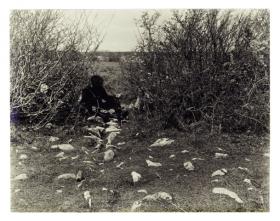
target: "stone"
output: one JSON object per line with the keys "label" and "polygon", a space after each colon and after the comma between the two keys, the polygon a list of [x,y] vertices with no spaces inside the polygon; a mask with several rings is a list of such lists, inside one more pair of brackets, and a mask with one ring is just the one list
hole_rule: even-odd
{"label": "stone", "polygon": [[62,174],[57,177],[57,179],[61,180],[62,179],[66,179],[64,180],[69,179],[76,179],[76,175],[73,173],[64,173],[66,174]]}
{"label": "stone", "polygon": [[170,159],[175,158],[175,155],[173,154],[169,156]]}
{"label": "stone", "polygon": [[55,142],[59,140],[60,138],[52,136],[49,138],[50,143],[51,142]]}
{"label": "stone", "polygon": [[142,201],[140,200],[136,201],[135,201],[132,206],[130,211],[133,212],[137,211],[142,205]]}
{"label": "stone", "polygon": [[142,177],[141,174],[138,173],[134,171],[132,172],[131,173],[132,178],[134,184],[135,183],[139,182]]}
{"label": "stone", "polygon": [[218,176],[224,176],[227,172],[227,171],[224,167],[223,169],[214,171],[211,176],[211,177]]}
{"label": "stone", "polygon": [[161,147],[172,144],[174,141],[174,140],[167,138],[161,138],[157,140],[151,145],[149,146],[151,147]]}
{"label": "stone", "polygon": [[182,150],[181,153],[184,153],[182,154],[187,153],[190,151],[186,150]]}
{"label": "stone", "polygon": [[108,135],[107,140],[107,144],[110,145],[111,145],[113,141],[117,136],[119,133],[120,132],[112,132]]}
{"label": "stone", "polygon": [[104,160],[105,162],[109,162],[110,161],[114,158],[115,154],[113,150],[110,149],[104,152]]}
{"label": "stone", "polygon": [[228,154],[220,153],[215,153],[215,159],[221,159],[228,158]]}
{"label": "stone", "polygon": [[59,158],[64,157],[65,152],[64,154],[64,152],[61,152],[59,153],[54,157]]}
{"label": "stone", "polygon": [[21,174],[17,176],[13,179],[16,180],[24,180],[28,179],[28,178],[27,174]]}
{"label": "stone", "polygon": [[60,144],[58,145],[53,145],[52,144],[51,149],[59,149],[63,151],[69,151],[69,152],[74,150],[75,148],[70,144]]}
{"label": "stone", "polygon": [[194,167],[192,163],[193,162],[188,161],[183,164],[186,170],[191,171],[195,170],[194,169]]}
{"label": "stone", "polygon": [[173,200],[172,196],[168,193],[164,192],[157,192],[157,193],[145,196],[143,199],[143,201],[154,201],[163,200],[171,202]]}
{"label": "stone", "polygon": [[233,192],[225,188],[217,187],[215,188],[213,188],[212,192],[216,194],[221,194],[226,195],[234,199],[235,199],[235,201],[241,204],[243,203],[243,202],[236,193]]}
{"label": "stone", "polygon": [[162,166],[162,164],[157,162],[153,162],[149,160],[146,160],[146,162],[149,168],[150,167],[158,167]]}
{"label": "stone", "polygon": [[28,156],[25,154],[21,154],[19,157],[20,160],[23,160],[28,159]]}
{"label": "stone", "polygon": [[136,192],[141,193],[148,194],[147,190],[143,189],[141,189]]}
{"label": "stone", "polygon": [[107,133],[115,132],[119,132],[122,130],[114,126],[110,126],[106,128],[105,131]]}

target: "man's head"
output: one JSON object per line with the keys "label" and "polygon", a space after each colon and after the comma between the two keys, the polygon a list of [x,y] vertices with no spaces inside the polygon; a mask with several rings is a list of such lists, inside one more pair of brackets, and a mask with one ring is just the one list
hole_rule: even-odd
{"label": "man's head", "polygon": [[93,75],[91,78],[91,83],[93,87],[97,87],[96,86],[98,87],[102,86],[103,88],[103,85],[104,81],[102,77],[98,75]]}

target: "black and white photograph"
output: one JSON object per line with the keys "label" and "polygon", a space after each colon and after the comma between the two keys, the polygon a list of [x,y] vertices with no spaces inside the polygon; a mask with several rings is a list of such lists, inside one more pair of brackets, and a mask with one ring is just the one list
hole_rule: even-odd
{"label": "black and white photograph", "polygon": [[128,9],[10,9],[9,14],[9,51],[10,65],[9,69],[10,167],[10,212],[80,212],[84,213],[115,212],[181,212],[270,212],[270,10],[266,8],[203,8]]}

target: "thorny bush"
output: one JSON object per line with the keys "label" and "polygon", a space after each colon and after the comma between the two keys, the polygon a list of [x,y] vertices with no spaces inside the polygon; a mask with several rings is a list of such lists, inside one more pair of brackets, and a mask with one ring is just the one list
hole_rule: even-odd
{"label": "thorny bush", "polygon": [[66,24],[61,11],[47,10],[15,10],[11,12],[10,21],[10,39],[11,75],[10,79],[11,83],[11,119],[13,122],[26,121],[32,124],[36,127],[41,127],[47,123],[53,121],[64,121],[71,113],[71,109],[77,101],[80,92],[88,80],[88,75],[92,70],[92,61],[87,52],[88,50],[95,51],[101,42],[101,38],[95,27],[89,27],[86,18],[83,14],[75,23]]}
{"label": "thorny bush", "polygon": [[159,13],[150,14],[144,13],[138,23],[140,35],[136,54],[122,64],[123,75],[130,93],[137,96],[141,90],[144,95],[141,121],[152,122],[157,121],[161,124],[152,123],[152,126],[158,125],[165,126],[171,123],[184,128],[189,128],[190,123],[203,122],[211,132],[219,131],[232,132],[265,132],[269,131],[269,12],[265,10],[232,11],[228,10],[188,10],[184,11],[174,11],[173,16],[162,25],[158,24]]}

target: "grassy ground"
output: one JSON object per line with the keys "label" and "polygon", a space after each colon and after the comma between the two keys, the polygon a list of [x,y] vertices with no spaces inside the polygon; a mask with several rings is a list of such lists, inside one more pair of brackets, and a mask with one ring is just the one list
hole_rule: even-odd
{"label": "grassy ground", "polygon": [[[83,137],[86,133],[78,127],[72,133],[66,126],[40,130],[36,132],[22,126],[12,126],[11,153],[11,165],[12,169],[11,180],[11,189],[12,211],[74,211],[78,212],[91,211],[129,211],[134,201],[142,199],[146,194],[136,192],[140,189],[146,189],[149,195],[161,191],[169,193],[174,197],[173,203],[161,202],[149,203],[141,207],[139,211],[269,211],[269,182],[268,177],[269,157],[263,154],[268,152],[269,141],[267,137],[222,134],[218,136],[192,135],[170,130],[164,131],[154,135],[150,135],[143,133],[137,135],[133,124],[128,122],[122,126],[121,134],[117,136],[113,144],[120,142],[126,142],[116,151],[116,155],[112,161],[104,163],[98,159],[98,153],[92,154],[94,144]],[[65,154],[66,159],[60,160],[56,156],[60,151],[50,148],[53,144],[69,142],[74,146],[75,150]],[[238,194],[244,203],[240,204],[227,196],[212,193],[213,187],[224,187]],[[65,173],[72,173],[76,174],[79,170],[83,171],[83,175],[85,179],[82,183],[75,180],[57,180],[58,176]],[[176,140],[171,146],[159,147],[149,147],[155,140],[162,137],[166,137]],[[213,171],[224,168],[229,171],[224,177],[210,177]],[[143,176],[139,183],[133,184],[131,174],[132,170],[139,173]],[[90,191],[92,198],[92,208],[89,207],[82,194],[86,191]],[[153,168],[146,165],[146,159],[162,163],[162,167]],[[187,171],[182,164],[187,161],[192,161],[195,171]],[[214,159],[215,152],[227,153],[229,157],[225,159]],[[22,173],[27,174],[28,178],[24,180],[14,180],[13,178]],[[244,182],[245,178],[250,179],[254,188],[249,190],[250,185]],[[59,141],[53,142],[49,141],[50,136],[60,137]],[[120,162],[124,162],[122,169],[116,167]],[[246,167],[249,171],[243,171],[237,167]],[[20,159],[22,154],[26,154],[27,159]],[[175,158],[169,158],[171,154],[175,154]],[[201,158],[205,160],[196,160],[192,158]],[[182,154],[181,150],[190,151]],[[88,148],[87,153],[83,147]],[[213,182],[216,178],[219,182]]]}
{"label": "grassy ground", "polygon": [[[11,191],[12,211],[74,211],[78,212],[95,211],[130,211],[134,202],[143,198],[147,194],[136,192],[141,189],[146,189],[149,195],[160,191],[169,193],[174,198],[174,202],[162,202],[146,203],[138,210],[143,211],[269,211],[269,157],[264,154],[269,152],[269,137],[250,136],[227,134],[212,136],[182,133],[174,130],[166,130],[152,135],[148,132],[140,132],[131,121],[122,126],[122,130],[113,143],[126,142],[121,147],[112,161],[104,163],[100,159],[101,153],[93,153],[95,144],[82,137],[88,134],[79,127],[72,131],[66,126],[60,126],[50,129],[43,129],[39,131],[33,131],[26,127],[19,125],[11,125]],[[117,62],[100,62],[97,66],[98,73],[104,77],[107,90],[112,93],[122,93],[124,89],[119,83],[121,71]],[[236,193],[245,202],[241,205],[227,196],[212,193],[213,187],[224,187]],[[65,158],[61,160],[55,156],[61,151],[50,148],[53,144],[69,143],[74,146],[75,150],[65,154]],[[79,183],[74,179],[61,181],[56,178],[60,175],[66,173],[76,173],[82,170],[85,180]],[[155,140],[162,137],[166,137],[176,140],[171,146],[159,147],[149,147]],[[210,177],[214,171],[224,168],[229,172],[225,176],[217,177]],[[143,177],[138,183],[133,184],[131,175],[132,171],[140,173]],[[90,191],[92,198],[92,208],[90,208],[83,195],[85,191]],[[182,164],[187,161],[191,161],[195,167],[195,171],[187,171]],[[162,167],[147,167],[146,159],[161,163]],[[225,159],[214,159],[216,152],[228,153],[229,157]],[[25,180],[13,180],[16,176],[23,173],[29,177]],[[50,142],[50,136],[60,137],[60,141]],[[245,183],[243,179],[251,179],[252,185]],[[116,167],[120,162],[124,163],[121,169]],[[248,171],[237,169],[244,166]],[[25,153],[28,159],[22,159]],[[196,160],[192,158],[201,158],[204,160]],[[190,152],[182,153],[183,149]],[[217,183],[212,181],[218,179]],[[174,158],[169,157],[173,154]]]}

